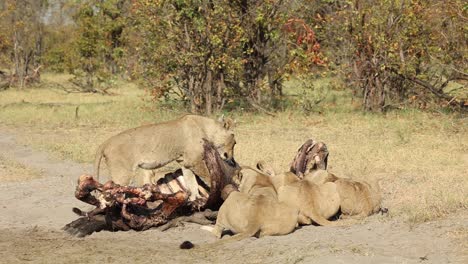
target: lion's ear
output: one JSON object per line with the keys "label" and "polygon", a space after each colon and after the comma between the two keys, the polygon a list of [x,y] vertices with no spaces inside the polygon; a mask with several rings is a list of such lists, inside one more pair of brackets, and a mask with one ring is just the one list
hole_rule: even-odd
{"label": "lion's ear", "polygon": [[217,120],[226,130],[230,130],[230,129],[234,128],[236,121],[234,121],[230,118],[225,118],[223,113]]}
{"label": "lion's ear", "polygon": [[275,176],[275,173],[272,167],[267,164],[264,160],[259,160],[261,161],[258,161],[256,166],[258,170],[262,171],[261,172],[266,174],[270,176]]}
{"label": "lion's ear", "polygon": [[224,115],[223,113],[217,120],[219,123],[224,123],[225,120]]}
{"label": "lion's ear", "polygon": [[235,121],[231,120],[233,119],[228,118],[226,119],[225,119],[223,123],[223,127],[228,130],[229,130],[233,129],[235,125]]}
{"label": "lion's ear", "polygon": [[266,162],[263,160],[259,160],[261,161],[258,161],[256,166],[258,170],[262,171],[263,172],[266,166]]}

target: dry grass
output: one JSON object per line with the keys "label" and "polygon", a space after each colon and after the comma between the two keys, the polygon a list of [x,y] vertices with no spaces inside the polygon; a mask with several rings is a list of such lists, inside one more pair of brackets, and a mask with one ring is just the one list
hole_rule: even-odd
{"label": "dry grass", "polygon": [[454,230],[449,232],[448,231],[448,235],[456,241],[458,246],[466,253],[468,252],[468,229],[463,227],[459,227]]}
{"label": "dry grass", "polygon": [[[412,222],[424,222],[461,209],[468,209],[468,133],[467,118],[439,113],[427,113],[414,110],[391,112],[385,115],[364,114],[356,111],[325,111],[321,114],[305,114],[292,111],[281,112],[275,117],[238,112],[229,114],[237,120],[236,135],[237,140],[236,153],[237,160],[245,164],[253,164],[262,158],[279,170],[286,170],[298,147],[308,138],[318,139],[327,143],[331,155],[329,160],[330,170],[341,175],[347,175],[359,179],[374,177],[380,178],[384,193],[384,205],[390,209],[391,215],[404,217]],[[53,153],[59,157],[84,162],[91,162],[98,145],[110,136],[124,129],[147,123],[171,119],[184,113],[156,109],[148,110],[146,104],[141,98],[145,93],[133,86],[122,85],[113,91],[115,96],[105,96],[93,94],[68,94],[55,90],[45,89],[2,92],[0,96],[0,122],[11,127],[17,127],[22,141]],[[75,119],[75,108],[79,105],[79,118]]]}
{"label": "dry grass", "polygon": [[42,173],[34,169],[29,168],[22,164],[8,158],[0,154],[0,180],[3,182],[14,182],[25,181],[41,177]]}
{"label": "dry grass", "polygon": [[388,207],[393,215],[404,215],[413,222],[426,221],[461,208],[468,209],[468,154],[468,137],[464,120],[457,120],[450,117],[416,112],[410,113],[394,113],[384,116],[353,114],[314,116],[307,117],[284,114],[277,118],[262,117],[240,124],[237,134],[238,139],[237,154],[239,160],[253,162],[259,159],[265,159],[275,165],[277,169],[286,170],[296,150],[307,138],[311,137],[327,142],[331,155],[329,161],[331,171],[359,179],[374,177],[380,177],[385,199],[384,205]]}

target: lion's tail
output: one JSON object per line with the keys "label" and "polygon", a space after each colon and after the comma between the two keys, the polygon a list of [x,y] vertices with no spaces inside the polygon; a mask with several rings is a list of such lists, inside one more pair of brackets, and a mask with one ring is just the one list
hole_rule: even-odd
{"label": "lion's tail", "polygon": [[223,245],[227,243],[238,241],[254,236],[258,231],[259,230],[255,229],[254,230],[234,235],[231,237],[224,239],[211,243],[205,244],[198,246],[197,246],[193,244],[189,241],[184,241],[179,247],[182,249],[190,249],[194,247],[197,248],[201,249],[206,248],[211,248]]}
{"label": "lion's tail", "polygon": [[104,150],[106,143],[104,143],[99,146],[97,151],[96,153],[94,165],[95,173],[95,177],[98,182],[99,182],[100,165],[103,157],[104,157]]}
{"label": "lion's tail", "polygon": [[313,211],[308,213],[310,214],[305,214],[309,217],[317,224],[323,226],[340,226],[345,225],[341,222],[335,221],[330,221],[319,214],[313,210],[311,210]]}

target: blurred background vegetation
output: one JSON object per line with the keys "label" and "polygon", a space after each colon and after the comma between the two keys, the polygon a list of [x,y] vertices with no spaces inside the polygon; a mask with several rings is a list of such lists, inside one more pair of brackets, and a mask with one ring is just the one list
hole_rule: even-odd
{"label": "blurred background vegetation", "polygon": [[[239,110],[259,111],[270,114],[292,108],[308,112],[322,112],[321,106],[324,102],[342,109],[344,101],[354,109],[377,112],[408,108],[459,111],[467,108],[468,3],[462,0],[299,0],[293,1],[271,0],[154,0],[0,0],[0,90],[15,89],[30,89],[53,86],[68,93],[96,93],[112,95],[111,88],[121,81],[130,82],[146,90],[145,98],[162,107],[178,107],[193,113],[210,114],[222,111]],[[40,78],[43,73],[67,73],[68,83]]]}

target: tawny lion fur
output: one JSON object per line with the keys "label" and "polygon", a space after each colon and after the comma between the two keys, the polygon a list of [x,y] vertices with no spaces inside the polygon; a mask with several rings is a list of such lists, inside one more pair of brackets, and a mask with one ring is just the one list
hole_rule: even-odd
{"label": "tawny lion fur", "polygon": [[162,167],[174,161],[181,165],[186,183],[191,193],[190,200],[194,200],[198,195],[198,186],[195,176],[196,174],[209,183],[209,174],[203,160],[203,138],[211,141],[226,160],[234,162],[233,155],[235,143],[234,134],[230,129],[232,121],[216,121],[205,117],[194,115],[187,115],[178,119],[162,123],[142,126],[124,131],[110,138],[99,147],[96,154],[95,163],[96,178],[99,179],[101,161],[104,157],[111,179],[115,182],[122,185],[128,185],[138,169],[142,169],[146,172],[144,183],[149,183],[152,175],[152,170]]}
{"label": "tawny lion fur", "polygon": [[298,212],[296,208],[292,208],[286,204],[278,201],[276,191],[270,177],[250,168],[243,168],[240,173],[242,173],[242,179],[240,187],[240,191],[232,191],[219,210],[216,223],[211,232],[221,239],[223,230],[228,229],[237,235],[221,242],[238,240],[257,235],[258,237],[274,235],[284,235],[292,232],[297,225]]}
{"label": "tawny lion fur", "polygon": [[287,204],[291,207],[297,208],[299,211],[299,224],[311,224],[312,222],[324,226],[333,226],[340,225],[340,223],[329,221],[330,218],[337,214],[340,208],[340,198],[337,190],[337,186],[333,183],[329,182],[321,184],[316,184],[306,179],[299,180],[296,175],[291,172],[286,172],[286,173],[270,176],[272,177],[278,192],[278,200]]}
{"label": "tawny lion fur", "polygon": [[288,172],[276,175],[273,169],[261,161],[257,165],[258,169],[270,175],[274,180],[278,194],[278,198],[281,202],[285,202],[292,206],[298,207],[300,211],[300,224],[310,224],[311,220],[320,225],[340,225],[340,223],[327,220],[337,214],[341,210],[342,217],[362,218],[378,212],[381,207],[381,195],[379,185],[377,181],[367,182],[354,181],[348,178],[341,178],[325,170],[315,170],[307,173],[301,181],[295,174]]}
{"label": "tawny lion fur", "polygon": [[342,216],[345,217],[362,218],[371,215],[380,211],[382,198],[379,184],[377,179],[373,179],[368,182],[364,181],[355,181],[351,179],[338,177],[328,171],[322,170],[319,170],[308,173],[304,178],[317,184],[335,183],[340,199],[340,207]]}

